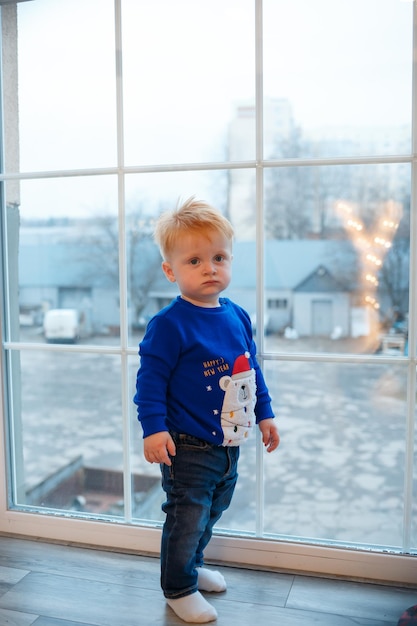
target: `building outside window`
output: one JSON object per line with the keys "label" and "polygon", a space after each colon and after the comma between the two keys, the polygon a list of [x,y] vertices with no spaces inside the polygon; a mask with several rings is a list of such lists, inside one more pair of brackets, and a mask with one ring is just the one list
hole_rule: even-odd
{"label": "building outside window", "polygon": [[[350,575],[359,575],[364,561],[387,553],[401,560],[403,581],[412,576],[408,556],[417,553],[417,470],[415,460],[417,272],[415,84],[413,74],[417,27],[415,2],[397,0],[301,1],[291,3],[274,0],[178,0],[32,0],[1,3],[2,170],[1,267],[3,286],[1,318],[5,478],[0,529],[63,539],[129,548],[157,550],[162,517],[159,468],[145,462],[133,398],[140,340],[150,318],[176,295],[175,287],[164,278],[152,233],[157,215],[193,194],[213,204],[231,220],[235,230],[233,278],[227,294],[251,314],[259,357],[273,400],[283,442],[276,454],[266,457],[257,437],[242,449],[239,481],[234,502],[218,525],[212,555],[227,560],[294,568],[300,554],[305,568],[337,571],[339,561],[351,561]],[[371,566],[374,577],[389,578],[389,567]],[[333,549],[333,564],[320,565],[323,550]]]}

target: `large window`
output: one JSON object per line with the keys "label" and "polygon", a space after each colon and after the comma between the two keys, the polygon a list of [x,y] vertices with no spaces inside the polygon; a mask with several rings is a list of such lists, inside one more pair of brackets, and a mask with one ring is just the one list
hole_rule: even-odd
{"label": "large window", "polygon": [[415,3],[402,0],[177,0],[33,0],[15,3],[1,2],[2,66],[1,70],[3,146],[1,180],[2,357],[5,484],[0,529],[39,535],[124,546],[122,536],[141,538],[136,548],[153,551],[162,520],[159,468],[143,461],[141,432],[132,400],[138,364],[137,348],[150,317],[177,294],[161,273],[159,253],[151,238],[154,221],[161,211],[192,195],[209,201],[231,219],[235,229],[233,281],[226,294],[246,308],[252,318],[259,356],[273,400],[282,437],[281,449],[267,458],[258,437],[242,449],[239,481],[234,502],[217,527],[217,557],[231,560],[228,551],[235,540],[263,548],[249,563],[272,565],[265,555],[332,548],[371,556],[389,553],[400,558],[417,553],[417,467],[415,461],[417,286],[416,153],[417,139],[413,79],[413,31]]}

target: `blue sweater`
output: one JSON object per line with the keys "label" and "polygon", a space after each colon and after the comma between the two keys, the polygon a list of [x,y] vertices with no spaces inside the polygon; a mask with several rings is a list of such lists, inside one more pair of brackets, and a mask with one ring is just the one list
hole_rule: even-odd
{"label": "blue sweater", "polygon": [[134,400],[138,408],[138,418],[141,423],[144,437],[162,431],[170,430],[191,435],[217,445],[240,445],[247,437],[254,423],[274,416],[271,405],[271,399],[256,357],[256,348],[253,338],[250,318],[242,308],[226,298],[220,298],[221,307],[213,308],[197,307],[179,296],[149,321],[146,333],[139,347],[140,362]]}

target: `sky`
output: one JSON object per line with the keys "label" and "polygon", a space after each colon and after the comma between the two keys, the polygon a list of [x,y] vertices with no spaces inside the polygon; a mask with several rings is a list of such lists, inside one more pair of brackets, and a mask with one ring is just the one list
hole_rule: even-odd
{"label": "sky", "polygon": [[[254,0],[122,0],[124,164],[137,165],[215,161],[226,159],[228,126],[238,102],[255,99],[255,71]],[[411,124],[412,1],[402,0],[265,0],[263,8],[263,81],[265,97],[289,99],[296,123],[306,130],[325,127]],[[19,98],[21,171],[115,167],[117,154],[114,33],[114,0],[35,0],[19,4]],[[47,194],[48,185],[31,181],[22,185],[22,208],[34,214],[90,211],[97,208],[111,211],[117,204],[117,189],[112,178],[54,182],[54,192]],[[155,178],[133,177],[126,187],[132,197],[159,193],[176,194],[183,188],[212,184],[195,172],[187,177],[162,176],[155,186]]]}

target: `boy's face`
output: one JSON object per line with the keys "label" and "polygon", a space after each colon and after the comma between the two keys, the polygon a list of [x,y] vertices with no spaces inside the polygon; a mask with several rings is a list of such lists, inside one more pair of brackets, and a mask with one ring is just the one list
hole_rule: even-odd
{"label": "boy's face", "polygon": [[230,240],[220,233],[214,232],[206,235],[192,233],[181,236],[176,243],[167,260],[163,262],[162,268],[169,281],[177,282],[183,298],[198,306],[207,307],[219,307],[219,294],[226,289],[230,282],[231,278],[232,244]]}

